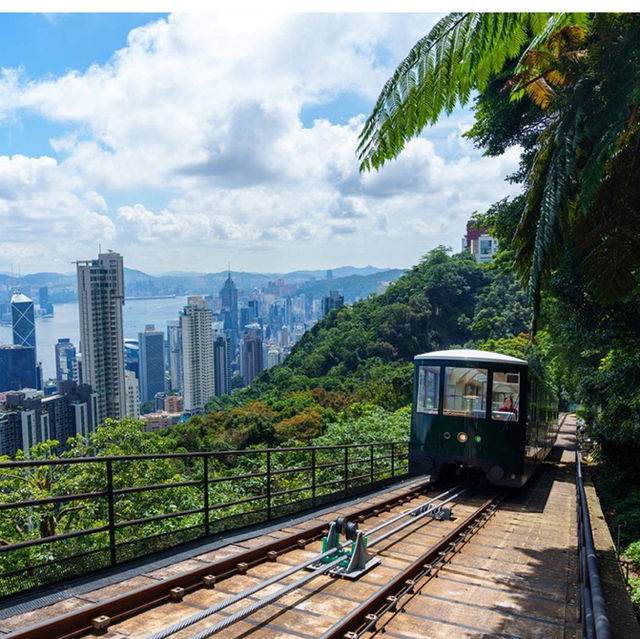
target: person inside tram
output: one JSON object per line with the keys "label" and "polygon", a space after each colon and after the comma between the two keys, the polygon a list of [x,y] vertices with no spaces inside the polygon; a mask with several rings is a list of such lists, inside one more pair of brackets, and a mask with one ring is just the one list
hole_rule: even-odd
{"label": "person inside tram", "polygon": [[513,400],[511,396],[507,396],[504,401],[504,405],[497,409],[503,412],[509,412],[517,416],[517,411],[513,404]]}

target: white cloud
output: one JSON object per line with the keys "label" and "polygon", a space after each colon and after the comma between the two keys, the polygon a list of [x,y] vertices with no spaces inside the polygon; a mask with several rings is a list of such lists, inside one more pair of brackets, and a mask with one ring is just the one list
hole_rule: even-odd
{"label": "white cloud", "polygon": [[[299,120],[302,107],[334,100],[347,92],[373,100],[398,61],[437,19],[432,15],[302,15],[177,14],[131,31],[127,43],[107,64],[55,78],[27,78],[23,70],[3,70],[0,79],[0,123],[29,112],[76,129],[50,142],[56,158],[0,158],[0,213],[16,220],[12,228],[30,234],[46,220],[49,246],[56,245],[47,258],[34,250],[30,268],[47,268],[76,259],[80,248],[108,241],[121,250],[130,265],[156,272],[190,264],[190,270],[219,269],[233,250],[239,268],[260,269],[265,258],[286,264],[285,268],[333,265],[355,261],[408,265],[432,246],[462,234],[467,216],[515,190],[502,180],[518,164],[516,151],[498,159],[484,158],[460,137],[472,119],[466,111],[408,144],[403,154],[379,173],[360,175],[354,151],[364,115],[353,113],[347,124],[338,125],[320,118],[308,129]],[[68,243],[71,228],[79,245]],[[5,249],[15,240],[3,239]]]}

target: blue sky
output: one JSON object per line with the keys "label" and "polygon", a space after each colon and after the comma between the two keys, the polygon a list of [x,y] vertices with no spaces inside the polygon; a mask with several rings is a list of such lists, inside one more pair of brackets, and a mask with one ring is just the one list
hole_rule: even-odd
{"label": "blue sky", "polygon": [[516,167],[517,149],[500,158],[485,158],[461,137],[473,120],[469,108],[459,109],[409,144],[401,157],[376,174],[359,174],[355,152],[359,130],[383,84],[416,40],[434,25],[438,16],[426,14],[279,14],[0,14],[0,68],[0,220],[5,231],[0,237],[0,271],[18,263],[22,271],[67,270],[70,261],[95,255],[98,244],[122,252],[128,266],[155,273],[172,270],[218,271],[230,260],[240,269],[280,271],[309,268],[329,268],[346,264],[408,267],[439,243],[459,248],[467,217],[515,191],[503,178]]}
{"label": "blue sky", "polygon": [[[95,14],[91,13],[75,14],[12,13],[0,15],[0,40],[3,44],[0,50],[0,68],[22,68],[27,78],[57,77],[68,71],[84,71],[93,64],[105,64],[115,51],[126,46],[130,29],[167,16],[164,14],[133,13]],[[24,114],[12,122],[4,124],[0,129],[0,154],[12,155],[18,153],[36,156],[44,154],[55,155],[48,141],[51,136],[57,137],[71,132],[74,127],[64,123],[53,123],[40,116]]]}

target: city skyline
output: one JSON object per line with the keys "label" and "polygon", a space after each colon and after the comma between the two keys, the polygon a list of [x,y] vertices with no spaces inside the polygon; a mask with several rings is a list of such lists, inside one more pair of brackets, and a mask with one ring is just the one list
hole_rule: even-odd
{"label": "city skyline", "polygon": [[94,255],[98,244],[128,256],[128,266],[153,274],[175,270],[222,271],[229,260],[251,271],[286,272],[302,268],[330,268],[340,263],[361,266],[377,262],[387,267],[409,267],[436,245],[458,246],[460,231],[470,214],[515,191],[503,178],[517,169],[517,148],[500,158],[484,158],[462,135],[472,122],[470,109],[456,109],[452,115],[409,144],[403,156],[376,174],[359,175],[355,153],[358,132],[381,87],[414,42],[436,22],[436,14],[276,14],[272,15],[2,14],[0,31],[10,44],[1,55],[3,99],[0,103],[0,174],[3,180],[0,214],[8,223],[0,243],[0,270],[69,272],[68,245],[73,232],[74,254]]}

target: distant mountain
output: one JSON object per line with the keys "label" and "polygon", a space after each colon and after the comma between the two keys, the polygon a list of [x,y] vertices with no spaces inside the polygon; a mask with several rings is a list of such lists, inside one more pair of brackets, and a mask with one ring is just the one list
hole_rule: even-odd
{"label": "distant mountain", "polygon": [[385,284],[393,283],[407,271],[400,269],[380,270],[376,268],[374,273],[367,275],[350,275],[331,279],[308,281],[295,292],[296,296],[303,293],[308,296],[318,298],[325,296],[332,290],[336,290],[342,294],[346,303],[351,303],[367,297],[372,293],[381,292]]}
{"label": "distant mountain", "polygon": [[[403,273],[400,269],[384,269],[371,266],[361,267],[344,266],[332,269],[333,279],[326,280],[327,270],[303,270],[286,273],[263,273],[230,271],[237,288],[246,292],[268,286],[269,282],[283,281],[291,293],[297,287],[299,291],[318,296],[325,295],[329,290],[340,289],[348,303],[376,291],[381,281],[393,281]],[[227,270],[214,273],[181,272],[176,271],[154,276],[139,270],[125,267],[125,296],[130,297],[157,295],[218,294],[228,275]],[[20,287],[26,293],[37,299],[38,288],[45,286],[49,287],[49,298],[53,303],[71,301],[76,298],[76,275],[43,272],[16,277],[5,273],[0,273],[0,302],[7,301],[11,288]]]}

